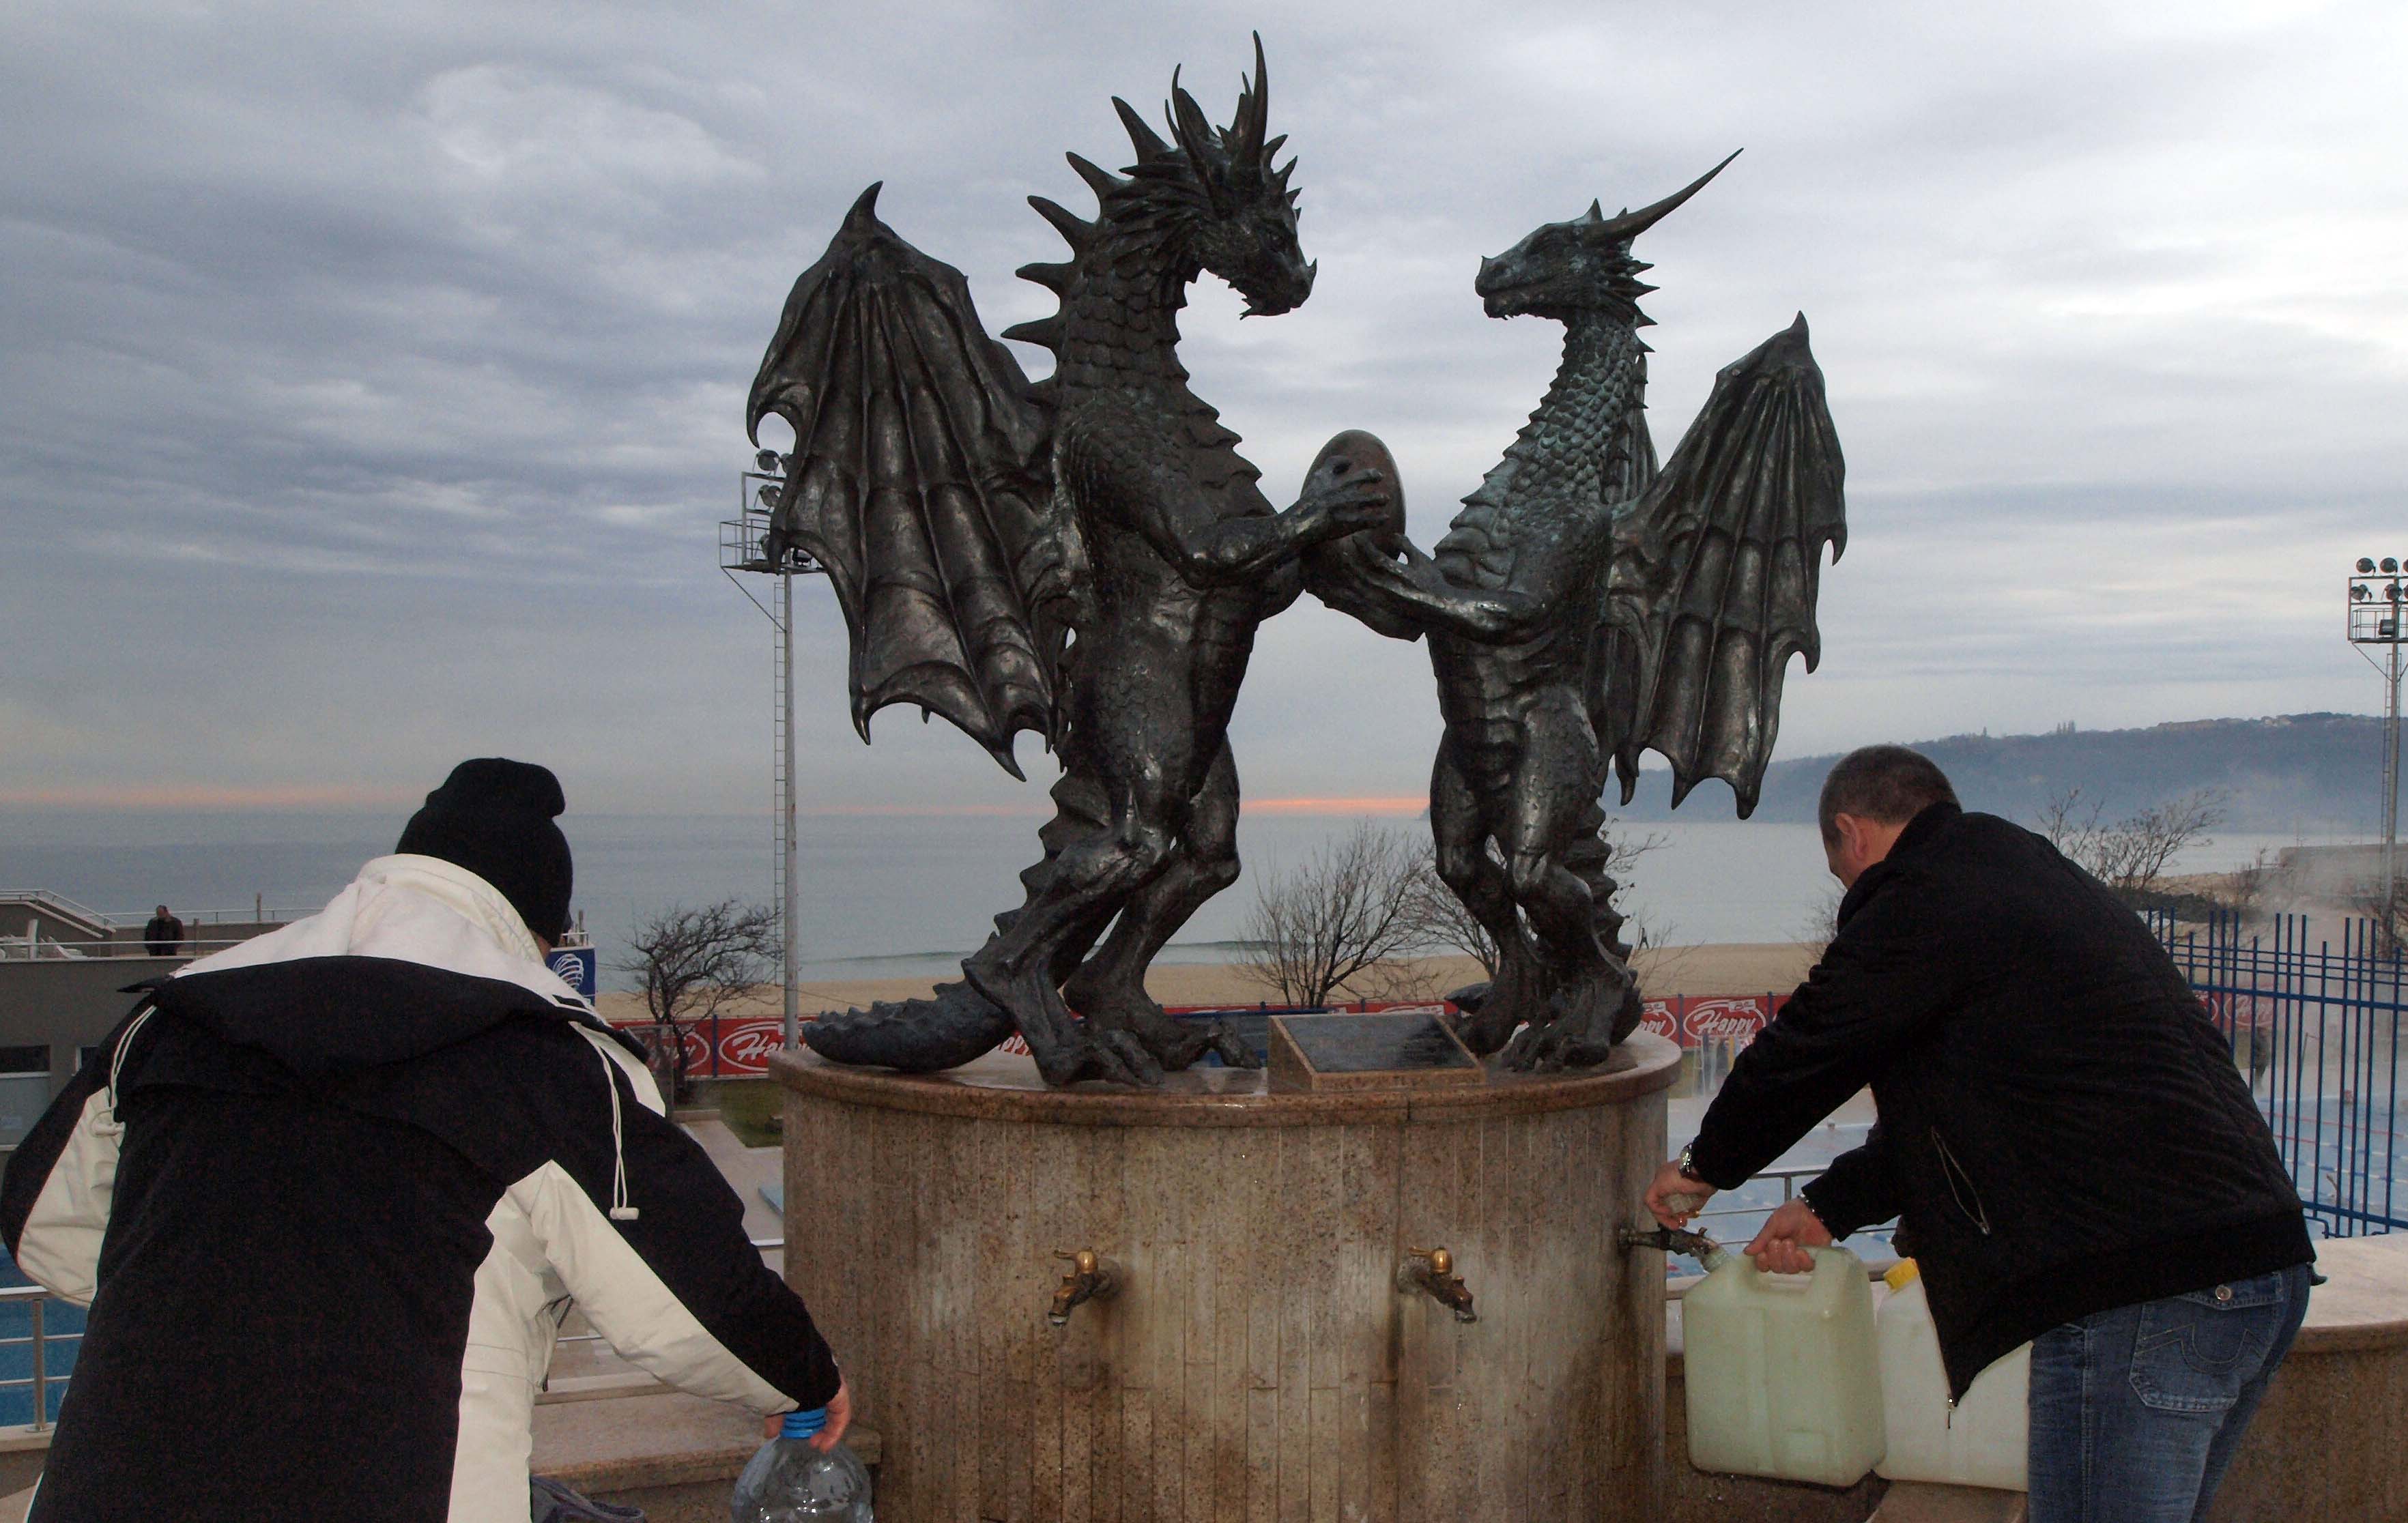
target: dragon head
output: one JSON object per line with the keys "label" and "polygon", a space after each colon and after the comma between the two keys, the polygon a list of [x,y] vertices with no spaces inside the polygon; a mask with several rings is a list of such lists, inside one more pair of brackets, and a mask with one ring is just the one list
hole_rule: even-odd
{"label": "dragon head", "polygon": [[1568,321],[1578,312],[1600,312],[1640,327],[1651,321],[1637,309],[1638,299],[1656,289],[1637,278],[1652,266],[1631,255],[1631,244],[1639,235],[1701,189],[1737,156],[1736,152],[1688,186],[1653,206],[1606,218],[1596,201],[1584,217],[1541,226],[1506,252],[1482,261],[1474,287],[1490,317],[1506,318],[1528,314]]}
{"label": "dragon head", "polygon": [[1299,306],[1311,292],[1316,267],[1304,260],[1297,239],[1297,192],[1288,186],[1297,161],[1274,164],[1285,138],[1268,136],[1268,75],[1258,33],[1254,77],[1243,83],[1232,124],[1215,129],[1175,74],[1167,116],[1173,139],[1165,142],[1125,100],[1113,102],[1137,152],[1125,180],[1107,175],[1073,156],[1072,163],[1098,192],[1109,223],[1152,234],[1178,249],[1182,262],[1222,278],[1247,301],[1246,315],[1279,315]]}

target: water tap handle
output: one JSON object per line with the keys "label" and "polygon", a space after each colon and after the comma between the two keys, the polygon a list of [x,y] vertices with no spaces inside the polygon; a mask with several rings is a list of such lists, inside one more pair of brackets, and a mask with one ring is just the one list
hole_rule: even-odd
{"label": "water tap handle", "polygon": [[1054,1257],[1071,1265],[1054,1291],[1047,1317],[1053,1327],[1066,1326],[1073,1308],[1089,1300],[1109,1300],[1116,1294],[1120,1279],[1111,1264],[1090,1247],[1074,1251],[1056,1250]]}
{"label": "water tap handle", "polygon": [[1452,1253],[1442,1246],[1430,1249],[1408,1247],[1406,1260],[1399,1269],[1398,1278],[1398,1289],[1404,1293],[1425,1292],[1448,1309],[1458,1322],[1469,1323],[1477,1321],[1473,1294],[1455,1272]]}

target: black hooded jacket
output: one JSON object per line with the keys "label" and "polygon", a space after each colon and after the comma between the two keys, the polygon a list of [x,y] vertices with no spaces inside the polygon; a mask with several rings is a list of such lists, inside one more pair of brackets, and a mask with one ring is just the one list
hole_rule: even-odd
{"label": "black hooded jacket", "polygon": [[1866,1146],[1839,1159],[1803,1195],[1835,1237],[1897,1217],[1921,1267],[1953,1393],[1961,1395],[1983,1368],[2046,1330],[2086,1315],[2307,1262],[2314,1255],[2298,1195],[2229,1050],[2174,964],[2135,914],[2035,833],[1995,817],[1935,804],[1914,818],[1885,860],[1867,870],[1842,901],[1837,935],[1804,984],[1736,1062],[1692,1146],[1692,1168],[1709,1183],[1729,1189],[1756,1174],[1857,1089],[1870,1085],[1880,1118]]}

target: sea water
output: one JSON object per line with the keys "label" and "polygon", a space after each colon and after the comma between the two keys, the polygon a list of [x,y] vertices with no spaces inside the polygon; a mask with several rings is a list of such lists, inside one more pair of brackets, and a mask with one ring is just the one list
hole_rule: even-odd
{"label": "sea water", "polygon": [[[255,904],[282,918],[312,912],[348,883],[361,862],[390,850],[408,811],[380,814],[17,812],[0,818],[0,889],[45,889],[138,924],[157,903],[168,903],[201,937],[200,918],[249,918]],[[993,915],[1021,902],[1017,874],[1037,858],[1041,813],[1023,815],[803,816],[797,832],[799,918],[807,981],[944,976],[987,934]],[[1821,938],[1837,898],[1813,826],[1703,819],[1618,826],[1624,837],[1657,842],[1632,865],[1618,903],[1655,945],[1772,943]],[[637,923],[671,906],[771,898],[773,830],[767,815],[571,815],[561,820],[576,856],[576,907],[599,947],[605,988],[635,987],[614,969]],[[1248,876],[1204,906],[1163,956],[1163,961],[1220,961],[1232,957],[1258,883],[1297,867],[1354,828],[1359,817],[1262,812],[1242,817],[1239,842]],[[2177,870],[2206,870],[2247,862],[2257,847],[2291,842],[2242,836],[2221,838]],[[1406,814],[1376,821],[1416,840],[1426,839],[1427,821]]]}

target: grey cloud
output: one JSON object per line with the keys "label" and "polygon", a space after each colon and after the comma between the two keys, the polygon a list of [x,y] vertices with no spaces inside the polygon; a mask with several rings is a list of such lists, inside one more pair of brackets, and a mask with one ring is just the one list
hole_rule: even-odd
{"label": "grey cloud", "polygon": [[[1228,7],[882,6],[850,20],[824,7],[494,7],[425,3],[356,9],[263,5],[230,20],[164,5],[20,7],[0,28],[13,149],[0,174],[0,483],[13,553],[0,567],[0,791],[93,783],[370,781],[406,791],[466,749],[512,747],[554,758],[600,807],[746,807],[767,790],[767,628],[711,569],[716,520],[735,501],[742,397],[787,287],[869,179],[899,231],[967,272],[991,329],[1044,312],[1049,299],[1010,273],[1058,247],[1021,197],[1082,198],[1060,150],[1125,161],[1109,94],[1153,111],[1176,63],[1211,109],[1227,109],[1254,21]],[[1295,7],[1268,30],[1275,113],[1298,154],[1317,294],[1294,316],[1240,326],[1226,292],[1198,288],[1185,355],[1283,501],[1329,432],[1366,425],[1397,447],[1426,542],[1513,434],[1554,368],[1555,329],[1484,320],[1468,288],[1475,259],[1587,204],[1650,200],[1742,144],[1734,171],[1656,233],[1655,432],[1669,450],[1720,365],[1806,309],[1851,461],[1856,548],[1827,578],[1825,670],[1789,683],[1784,749],[1957,730],[2364,705],[2321,593],[2402,476],[2408,307],[2400,284],[2401,29],[2386,7],[1928,7],[1523,6],[1495,16],[1418,4]],[[1437,729],[1424,657],[1307,605],[1269,627],[1235,731],[1249,788],[1270,795],[1412,792]],[[1041,806],[956,735],[887,713],[869,752],[843,721],[841,633],[821,591],[805,588],[807,771],[823,804]]]}

